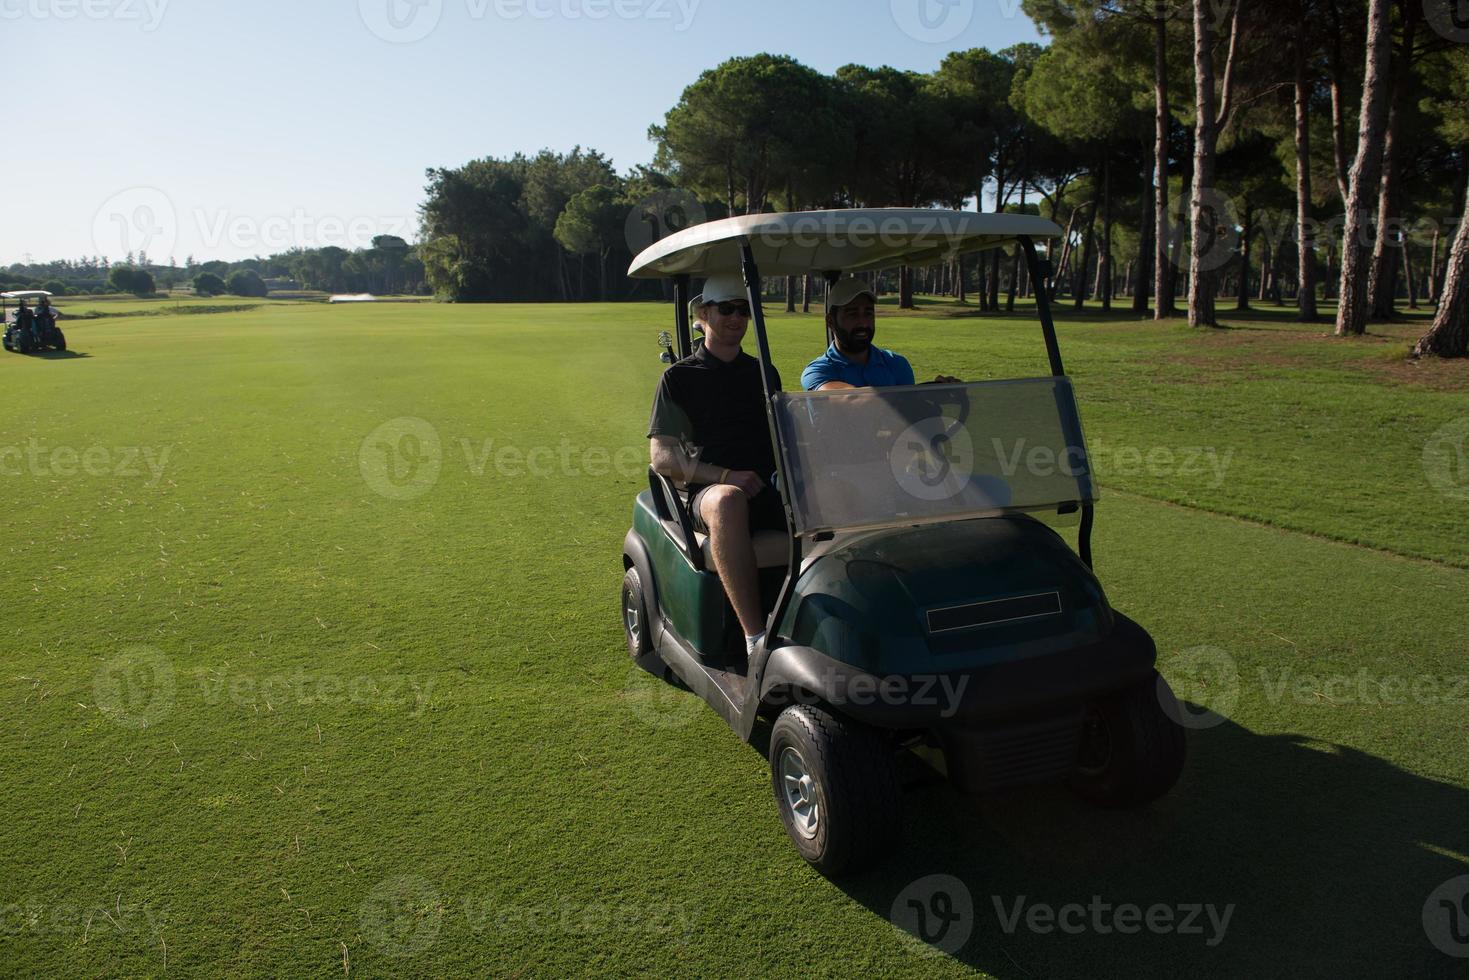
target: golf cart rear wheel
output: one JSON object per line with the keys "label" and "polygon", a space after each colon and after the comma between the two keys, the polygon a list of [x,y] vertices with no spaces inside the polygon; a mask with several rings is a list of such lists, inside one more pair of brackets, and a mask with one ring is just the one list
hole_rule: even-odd
{"label": "golf cart rear wheel", "polygon": [[625,573],[621,593],[622,613],[626,639],[630,655],[634,661],[641,659],[652,650],[646,599],[636,568],[629,568]]}
{"label": "golf cart rear wheel", "polygon": [[772,728],[769,753],[774,793],[787,833],[800,855],[825,875],[857,870],[889,853],[896,844],[900,828],[900,797],[892,744],[880,732],[840,718],[817,706],[798,705],[785,709]]}
{"label": "golf cart rear wheel", "polygon": [[1068,783],[1076,794],[1098,805],[1110,808],[1141,807],[1166,793],[1180,777],[1185,757],[1184,729],[1174,720],[1179,714],[1173,694],[1165,679],[1155,673],[1147,682],[1096,702],[1087,713],[1080,764]]}

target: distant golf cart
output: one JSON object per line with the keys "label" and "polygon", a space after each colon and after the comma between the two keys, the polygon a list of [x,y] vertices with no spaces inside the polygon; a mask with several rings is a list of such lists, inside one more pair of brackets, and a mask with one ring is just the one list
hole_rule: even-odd
{"label": "distant golf cart", "polygon": [[0,293],[0,322],[4,323],[3,345],[5,350],[26,354],[37,353],[47,350],[66,351],[66,339],[57,324],[58,312],[53,309],[44,314],[36,308],[42,298],[49,302],[52,293],[41,290],[23,290]]}
{"label": "distant golf cart", "polygon": [[[803,857],[830,875],[880,859],[895,844],[900,824],[899,752],[912,749],[967,793],[1054,780],[1102,807],[1137,807],[1165,793],[1179,777],[1186,752],[1173,693],[1155,670],[1156,647],[1146,630],[1111,608],[1090,565],[1095,491],[1072,386],[1064,371],[1045,289],[1036,294],[1049,371],[1026,379],[818,392],[786,392],[775,387],[759,277],[822,273],[829,285],[846,273],[943,262],[957,255],[1019,243],[1034,282],[1049,274],[1033,242],[1060,236],[1056,225],[1035,216],[892,209],[752,215],[697,225],[652,245],[633,261],[630,277],[674,279],[677,356],[691,352],[688,304],[691,278],[742,269],[753,316],[747,347],[761,362],[777,471],[769,479],[780,491],[791,533],[758,532],[754,541],[768,621],[767,644],[747,659],[740,627],[715,573],[707,538],[693,529],[686,489],[649,470],[650,488],[637,496],[623,554],[622,610],[628,649],[640,667],[693,689],[747,742],[761,716],[771,721],[769,754],[774,794],[789,837]],[[1041,516],[1079,529],[1076,551]],[[801,354],[818,354],[827,341],[813,332]]]}

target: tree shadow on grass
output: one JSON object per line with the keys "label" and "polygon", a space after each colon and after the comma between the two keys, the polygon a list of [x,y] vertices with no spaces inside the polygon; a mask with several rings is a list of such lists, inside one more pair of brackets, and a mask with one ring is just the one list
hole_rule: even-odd
{"label": "tree shadow on grass", "polygon": [[[905,797],[905,846],[879,869],[836,883],[883,920],[914,900],[924,907],[925,924],[899,923],[942,947],[947,940],[957,960],[1001,978],[1135,976],[1466,976],[1469,960],[1452,958],[1429,942],[1424,907],[1437,888],[1469,870],[1469,791],[1410,772],[1369,754],[1292,735],[1260,735],[1228,721],[1210,729],[1190,732],[1190,757],[1184,776],[1168,796],[1141,811],[1100,811],[1055,788],[1024,790],[978,802],[961,797],[942,782],[911,788]],[[1469,954],[1469,896],[1455,894],[1460,910],[1432,903],[1442,937],[1462,936]],[[1112,908],[1167,906],[1175,928],[1141,926],[1113,917]],[[1034,906],[1073,906],[1064,931]],[[913,939],[915,961],[946,953]],[[923,882],[931,875],[954,876],[965,888]],[[1193,905],[1204,906],[1186,932],[1182,927]],[[950,927],[971,934],[941,934],[946,918]],[[1132,935],[1114,930],[1118,925],[1135,925]],[[1233,906],[1223,929],[1215,924]]]}

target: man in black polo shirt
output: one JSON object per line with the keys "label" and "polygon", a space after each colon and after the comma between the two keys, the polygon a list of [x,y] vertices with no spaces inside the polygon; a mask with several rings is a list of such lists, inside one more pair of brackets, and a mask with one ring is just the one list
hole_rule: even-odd
{"label": "man in black polo shirt", "polygon": [[649,431],[652,467],[659,474],[691,485],[691,512],[697,528],[710,536],[714,564],[745,634],[747,649],[751,653],[764,637],[765,627],[758,586],[758,569],[751,535],[756,529],[786,530],[780,495],[768,485],[776,466],[767,420],[759,362],[740,349],[752,317],[744,285],[738,275],[717,275],[705,282],[700,318],[705,326],[705,345],[664,372],[655,397]]}

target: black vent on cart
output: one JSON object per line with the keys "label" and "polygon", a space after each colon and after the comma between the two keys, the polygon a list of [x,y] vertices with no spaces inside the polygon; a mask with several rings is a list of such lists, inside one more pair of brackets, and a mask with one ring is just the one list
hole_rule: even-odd
{"label": "black vent on cart", "polygon": [[940,633],[1060,614],[1062,609],[1059,591],[973,603],[927,611],[929,633]]}

